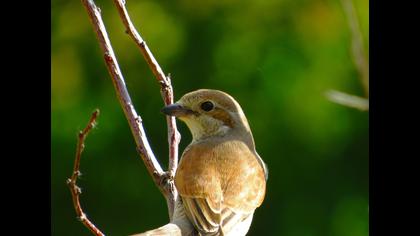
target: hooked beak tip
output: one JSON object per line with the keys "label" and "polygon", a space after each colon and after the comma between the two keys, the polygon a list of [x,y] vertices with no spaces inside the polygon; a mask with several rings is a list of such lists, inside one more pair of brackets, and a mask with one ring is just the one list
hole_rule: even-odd
{"label": "hooked beak tip", "polygon": [[161,111],[163,113],[166,115],[171,116],[179,116],[185,114],[188,110],[186,109],[182,106],[179,104],[175,103],[170,105],[169,105],[162,108]]}

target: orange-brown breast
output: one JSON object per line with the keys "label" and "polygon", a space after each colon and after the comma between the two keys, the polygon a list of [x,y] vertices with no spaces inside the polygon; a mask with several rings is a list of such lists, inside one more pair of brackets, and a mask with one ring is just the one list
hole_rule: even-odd
{"label": "orange-brown breast", "polygon": [[265,178],[263,169],[252,152],[247,145],[240,141],[234,140],[215,143],[217,142],[205,142],[191,145],[187,148],[182,157],[175,177],[175,184],[179,192],[182,197],[207,198],[211,204],[217,205],[221,204],[241,212],[251,212],[261,204],[264,198],[265,192]]}

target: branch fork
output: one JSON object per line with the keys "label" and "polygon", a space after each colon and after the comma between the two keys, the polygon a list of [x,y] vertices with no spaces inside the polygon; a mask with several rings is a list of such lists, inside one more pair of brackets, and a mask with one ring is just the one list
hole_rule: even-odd
{"label": "branch fork", "polygon": [[[185,220],[185,214],[182,214],[182,210],[179,206],[178,195],[174,182],[174,177],[178,164],[178,147],[181,137],[177,129],[176,122],[174,117],[166,117],[168,130],[169,156],[169,161],[168,170],[164,171],[155,156],[150,146],[142,124],[142,118],[137,113],[127,90],[124,79],[113,50],[104,24],[101,15],[101,11],[95,4],[93,0],[81,0],[81,1],[87,12],[98,40],[101,49],[103,53],[104,60],[111,78],[119,101],[129,125],[136,143],[136,148],[153,180],[167,201],[169,217],[172,222],[180,222]],[[131,21],[123,0],[114,0],[115,5],[119,13],[121,19],[125,27],[125,31],[133,39],[157,80],[160,86],[160,90],[161,96],[165,105],[171,105],[174,101],[170,75],[166,76],[156,60],[145,42],[135,28]],[[95,235],[104,235],[94,224],[87,219],[86,215],[81,209],[79,201],[80,188],[76,186],[77,179],[80,175],[79,169],[80,163],[80,158],[84,145],[84,141],[88,132],[92,129],[99,111],[97,110],[93,114],[87,127],[78,136],[79,140],[77,148],[74,170],[72,175],[68,182],[71,191],[76,212],[83,224]],[[175,223],[170,223],[171,227],[175,226],[182,228]],[[176,217],[183,216],[183,218],[174,219],[174,214]],[[178,229],[179,235],[182,230]]]}
{"label": "branch fork", "polygon": [[327,91],[325,95],[331,101],[338,104],[345,106],[354,108],[363,111],[369,111],[369,61],[365,53],[364,48],[361,30],[360,32],[359,24],[355,10],[354,5],[352,0],[341,0],[341,4],[346,15],[350,30],[351,36],[351,45],[353,61],[356,68],[359,74],[359,78],[362,86],[364,90],[365,95],[364,97],[358,96],[353,95],[339,91],[333,90]]}

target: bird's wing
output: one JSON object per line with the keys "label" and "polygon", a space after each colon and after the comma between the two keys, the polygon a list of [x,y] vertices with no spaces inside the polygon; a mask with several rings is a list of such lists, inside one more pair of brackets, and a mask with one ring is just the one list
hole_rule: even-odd
{"label": "bird's wing", "polygon": [[265,193],[265,176],[264,171],[253,152],[242,142],[231,141],[221,143],[215,146],[197,145],[191,146],[184,152],[175,177],[175,184],[181,196],[188,216],[197,229],[204,235],[228,235],[232,228],[249,218],[257,207],[262,203]]}
{"label": "bird's wing", "polygon": [[[188,216],[192,221],[201,235],[211,236],[222,235],[226,236],[229,235],[245,235],[243,234],[231,234],[232,231],[239,232],[247,232],[249,228],[252,218],[252,213],[235,212],[230,208],[219,204],[219,207],[212,207],[209,203],[209,199],[197,198],[183,197],[182,200]],[[242,227],[235,227],[239,225]]]}
{"label": "bird's wing", "polygon": [[218,235],[219,230],[221,223],[221,212],[220,208],[214,208],[209,205],[207,200],[203,198],[182,197],[184,207],[188,216],[197,229],[201,233],[205,233],[205,235]]}

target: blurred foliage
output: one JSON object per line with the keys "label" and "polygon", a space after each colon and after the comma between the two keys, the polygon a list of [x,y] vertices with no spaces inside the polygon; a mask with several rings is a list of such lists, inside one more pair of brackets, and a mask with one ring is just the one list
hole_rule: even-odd
{"label": "blurred foliage", "polygon": [[[228,92],[240,102],[252,127],[258,151],[268,165],[270,172],[265,202],[256,212],[249,235],[324,236],[368,236],[368,152],[368,113],[331,103],[324,96],[325,90],[334,89],[358,95],[364,94],[351,58],[351,37],[346,17],[339,0],[264,0],[260,1],[240,0],[202,1],[187,0],[173,1],[127,0],[127,6],[133,20],[166,73],[171,73],[176,99],[187,92],[201,88],[219,89]],[[81,165],[82,177],[78,184],[82,189],[81,201],[89,217],[108,235],[126,235],[147,230],[162,225],[168,221],[165,201],[153,183],[135,149],[133,138],[118,102],[95,36],[86,13],[80,1],[53,0],[51,20],[52,112],[52,166],[51,171],[52,235],[91,235],[76,218],[66,180],[71,174],[78,130],[85,126],[92,111],[97,107],[101,110],[98,127],[88,137]],[[126,34],[111,0],[95,0],[101,9],[107,29],[137,111],[142,116],[149,140],[156,155],[163,166],[167,165],[168,151],[164,116],[158,112],[163,105],[155,79],[132,41]],[[368,46],[368,1],[354,0],[366,46]],[[185,125],[178,123],[182,135],[181,150],[190,142],[191,136]]]}

